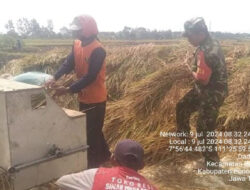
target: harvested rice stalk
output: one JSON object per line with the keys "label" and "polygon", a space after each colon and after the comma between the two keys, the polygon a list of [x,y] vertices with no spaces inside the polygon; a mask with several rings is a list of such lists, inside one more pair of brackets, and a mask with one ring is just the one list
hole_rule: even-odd
{"label": "harvested rice stalk", "polygon": [[55,96],[55,90],[53,89],[56,88],[58,88],[63,86],[65,87],[69,87],[75,80],[76,82],[76,76],[73,74],[68,74],[63,76],[57,81],[56,82],[54,88],[52,88],[48,88],[46,89],[48,93],[54,100],[59,106],[64,107],[70,109],[78,110],[78,106],[77,95],[68,94],[63,96]]}
{"label": "harvested rice stalk", "polygon": [[[183,94],[179,94],[177,89],[183,88],[187,90],[191,79],[192,81],[191,75],[184,65],[177,64],[175,65],[167,65],[164,69],[153,74],[142,80],[131,87],[120,101],[110,103],[108,106],[107,111],[104,131],[109,143],[113,146],[119,139],[130,138],[134,139],[143,144],[145,149],[145,154],[148,155],[147,161],[152,162],[153,160],[158,161],[169,154],[167,150],[168,146],[168,139],[159,137],[161,131],[175,131],[175,125],[173,122],[175,121],[175,106],[177,102]],[[155,147],[155,143],[159,143],[157,147]],[[186,91],[178,91],[184,93]]]}
{"label": "harvested rice stalk", "polygon": [[[225,100],[225,104],[223,108],[222,106],[220,118],[225,118],[224,124],[224,127],[228,127],[232,126],[231,122],[235,125],[235,121],[242,121],[249,122],[250,118],[250,66],[249,61],[250,63],[250,58],[245,58],[238,60],[236,66],[235,64],[234,72],[229,83],[229,95],[227,99]],[[242,129],[242,125],[243,124],[239,125],[234,126],[234,130],[241,130],[249,128],[246,126]]]}
{"label": "harvested rice stalk", "polygon": [[65,59],[69,51],[66,49],[62,48],[60,49],[56,48],[48,52],[41,54],[36,54],[28,55],[23,58],[14,60],[11,61],[7,64],[1,69],[0,74],[7,73],[11,73],[9,74],[15,75],[30,71],[36,71],[43,72],[49,74],[54,74],[54,72],[62,63]]}
{"label": "harvested rice stalk", "polygon": [[133,47],[128,47],[112,49],[109,53],[107,60],[107,86],[109,93],[109,100],[115,100],[121,98],[126,92],[133,82],[139,81],[149,75],[164,68],[168,64],[179,61],[183,57],[178,55],[185,52],[185,49],[183,48],[172,46],[158,46],[151,44],[146,45],[141,45]]}

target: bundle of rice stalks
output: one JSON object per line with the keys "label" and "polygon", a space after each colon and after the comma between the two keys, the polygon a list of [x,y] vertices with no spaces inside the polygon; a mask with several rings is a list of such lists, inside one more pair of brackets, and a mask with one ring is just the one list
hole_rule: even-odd
{"label": "bundle of rice stalks", "polygon": [[113,100],[121,98],[134,81],[138,81],[151,74],[157,71],[162,69],[165,65],[174,61],[177,59],[180,59],[178,50],[184,52],[184,49],[179,46],[158,46],[151,44],[141,45],[133,47],[114,48],[108,49],[107,66],[107,86],[109,94],[109,99]]}
{"label": "bundle of rice stalks", "polygon": [[248,56],[250,52],[248,47],[247,47],[237,46],[239,47],[235,47],[233,53],[232,57],[235,59],[237,59],[241,58],[245,56]]}
{"label": "bundle of rice stalks", "polygon": [[225,58],[227,65],[229,73],[230,75],[233,71],[234,72],[235,65],[238,59],[249,56],[250,55],[250,51],[248,47],[246,46],[244,46],[240,45],[242,46],[231,47],[230,50],[228,50],[225,56]]}
{"label": "bundle of rice stalks", "polygon": [[[192,78],[190,74],[183,65],[180,64],[185,56],[185,48],[181,47],[176,55],[177,55],[173,61],[167,62],[163,59],[161,63],[157,62],[154,63],[160,65],[161,70],[144,76],[141,80],[137,81],[131,78],[130,86],[124,87],[123,96],[117,101],[112,102],[108,104],[104,132],[109,144],[113,147],[119,139],[132,138],[144,145],[146,155],[148,163],[155,163],[161,161],[166,161],[166,157],[170,155],[167,149],[169,146],[169,138],[163,138],[159,136],[160,132],[170,132],[176,130],[175,117],[175,107],[180,98],[192,87]],[[249,109],[247,110],[249,93],[248,76],[249,71],[245,70],[245,75],[240,71],[238,76],[234,75],[229,77],[237,80],[229,83],[231,96],[226,100],[231,107],[229,108],[225,106],[222,108],[226,108],[226,115],[223,115],[223,109],[220,118],[224,117],[222,122],[229,121],[232,115],[236,116],[234,113],[230,114],[230,110],[233,111],[237,110],[236,103],[245,111],[241,113],[241,118],[243,118],[242,113],[245,113],[244,117],[249,114]],[[235,73],[235,64],[239,58],[248,56],[248,48],[242,47],[237,49],[233,48],[228,52],[227,56],[232,56],[233,62],[231,62],[230,73]],[[122,64],[121,62],[111,73],[115,76],[117,71],[120,77],[121,78],[128,73],[118,72]],[[127,82],[126,79],[122,80],[116,80],[118,86],[123,84],[121,83]],[[127,67],[134,70],[134,66],[133,62],[129,62]],[[238,81],[240,78],[239,76],[243,77],[244,84]],[[158,53],[153,60],[159,60],[159,50]],[[170,159],[174,157],[176,158],[176,153],[171,153]],[[239,121],[239,117],[233,119],[233,121]],[[239,89],[238,94],[234,89]],[[247,126],[245,122],[243,124],[246,128]],[[244,101],[239,97],[243,97]]]}
{"label": "bundle of rice stalks", "polygon": [[70,109],[77,110],[78,108],[78,106],[77,95],[68,94],[61,96],[56,96],[56,88],[64,87],[68,87],[72,84],[77,80],[75,75],[73,74],[63,75],[59,80],[57,80],[54,87],[52,88],[48,88],[46,89],[48,93],[54,100],[59,106],[64,107]]}
{"label": "bundle of rice stalks", "polygon": [[[50,96],[60,107],[64,107],[70,109],[77,110],[78,108],[77,95],[68,94],[60,96],[56,96],[56,89],[63,87],[69,87],[76,79],[75,75],[71,74],[67,75],[65,75],[60,78],[60,79],[56,81],[56,82],[52,89],[52,87],[45,87],[46,92],[50,95]],[[41,107],[46,105],[46,98],[44,93],[39,93],[41,94],[36,94],[32,96],[31,97],[31,104],[33,109],[37,109]]]}
{"label": "bundle of rice stalks", "polygon": [[114,146],[119,139],[129,138],[134,139],[144,145],[145,153],[148,157],[147,161],[152,163],[160,160],[167,156],[169,152],[167,150],[169,144],[167,138],[160,138],[160,132],[165,131],[175,131],[175,106],[178,101],[189,88],[192,79],[190,73],[183,64],[171,64],[165,66],[163,69],[150,75],[144,79],[133,85],[129,88],[122,99],[118,101],[110,103],[107,108],[107,111],[104,132],[110,145]]}
{"label": "bundle of rice stalks", "polygon": [[[132,109],[135,110],[137,115],[142,115],[147,117],[155,108],[159,107],[164,99],[171,88],[175,88],[177,83],[181,85],[187,85],[190,83],[191,75],[184,64],[177,64],[175,65],[169,65],[164,67],[161,71],[154,73],[146,78],[133,85],[125,95],[125,97],[130,97],[133,102],[131,106]],[[168,113],[171,113],[172,109],[171,102],[169,102],[168,107],[169,110]],[[177,97],[175,93],[174,98],[178,99],[178,95]],[[180,90],[182,89],[177,89]]]}
{"label": "bundle of rice stalks", "polygon": [[247,130],[250,122],[250,63],[250,59],[248,56],[247,58],[243,58],[238,60],[236,64],[234,66],[234,72],[231,77],[230,75],[229,88],[229,95],[225,101],[225,105],[222,108],[220,117],[225,119],[224,120],[224,129],[239,130]]}

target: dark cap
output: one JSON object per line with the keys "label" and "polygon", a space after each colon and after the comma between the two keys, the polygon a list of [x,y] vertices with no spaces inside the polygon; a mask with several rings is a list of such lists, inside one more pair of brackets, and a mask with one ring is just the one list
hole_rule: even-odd
{"label": "dark cap", "polygon": [[193,18],[189,20],[184,23],[184,30],[185,30],[183,34],[184,37],[186,37],[190,35],[191,34],[199,32],[208,32],[208,30],[204,20],[202,17],[197,17]]}
{"label": "dark cap", "polygon": [[129,139],[125,139],[125,140],[120,141],[116,146],[114,153],[114,156],[116,160],[122,164],[129,165],[134,165],[139,168],[143,163],[144,150],[143,149],[141,145],[135,141]]}

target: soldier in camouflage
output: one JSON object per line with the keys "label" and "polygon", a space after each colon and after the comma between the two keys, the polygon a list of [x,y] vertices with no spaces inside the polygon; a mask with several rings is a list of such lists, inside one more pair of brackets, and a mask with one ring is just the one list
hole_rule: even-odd
{"label": "soldier in camouflage", "polygon": [[195,80],[194,88],[186,94],[178,103],[176,107],[177,133],[178,132],[190,134],[190,129],[189,122],[191,114],[198,111],[197,132],[199,135],[198,140],[203,141],[207,149],[202,153],[205,159],[205,167],[209,169],[218,168],[219,161],[219,157],[216,150],[216,145],[213,140],[215,140],[216,136],[209,135],[216,129],[216,120],[218,115],[219,109],[228,93],[227,78],[227,73],[224,55],[220,46],[219,42],[211,38],[203,18],[199,17],[185,22],[184,27],[185,30],[184,35],[193,46],[198,47],[194,54],[192,65],[187,64]]}

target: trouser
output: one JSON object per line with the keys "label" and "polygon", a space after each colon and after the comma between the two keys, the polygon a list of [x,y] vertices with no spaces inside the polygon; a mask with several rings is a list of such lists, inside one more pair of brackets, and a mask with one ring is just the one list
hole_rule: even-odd
{"label": "trouser", "polygon": [[198,111],[197,128],[196,128],[198,136],[198,140],[204,141],[204,147],[206,147],[205,151],[201,151],[205,159],[206,166],[208,162],[219,162],[219,157],[217,151],[215,150],[216,146],[215,141],[217,136],[209,135],[215,130],[216,126],[216,120],[218,116],[220,106],[223,104],[224,99],[211,93],[210,95],[199,94],[195,89],[192,89],[179,101],[176,107],[177,132],[183,132],[190,133],[190,128],[189,121],[192,113]]}
{"label": "trouser", "polygon": [[109,160],[111,154],[109,150],[109,148],[104,137],[102,130],[104,122],[106,106],[106,102],[101,103],[89,104],[80,103],[79,107],[80,111],[86,113],[87,125],[87,143],[89,146],[87,154],[88,160],[88,168],[97,168],[106,161]]}

